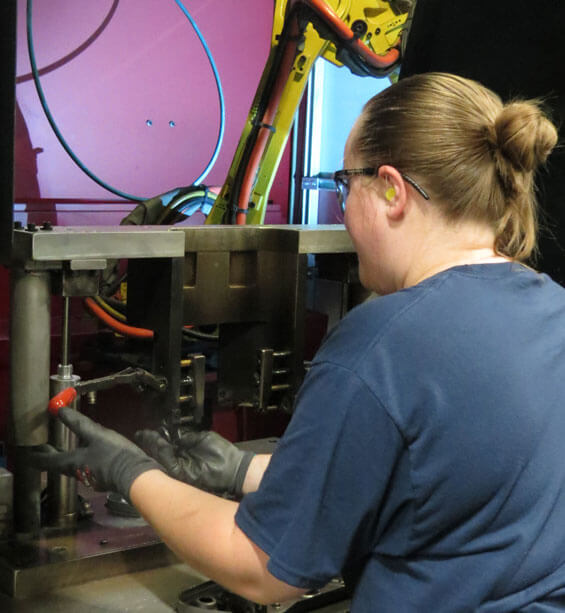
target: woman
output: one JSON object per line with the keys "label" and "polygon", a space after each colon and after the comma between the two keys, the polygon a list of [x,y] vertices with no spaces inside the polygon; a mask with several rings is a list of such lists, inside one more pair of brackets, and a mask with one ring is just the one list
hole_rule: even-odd
{"label": "woman", "polygon": [[565,289],[519,263],[530,256],[535,244],[535,205],[532,190],[533,173],[555,145],[556,131],[534,102],[518,102],[504,106],[496,96],[478,84],[452,75],[432,73],[404,79],[370,100],[354,127],[345,148],[345,169],[334,174],[345,211],[345,222],[358,253],[362,284],[383,296],[355,308],[329,335],[315,359],[297,399],[295,413],[272,458],[245,454],[211,433],[188,433],[179,449],[172,447],[155,433],[141,432],[137,441],[173,475],[210,491],[246,494],[239,503],[214,496],[173,479],[139,449],[71,411],[62,410],[62,419],[91,442],[80,455],[45,456],[42,465],[72,473],[88,468],[101,487],[114,487],[128,496],[172,548],[202,573],[251,600],[268,603],[288,599],[342,574],[352,590],[351,612],[551,611],[565,608],[565,323]]}

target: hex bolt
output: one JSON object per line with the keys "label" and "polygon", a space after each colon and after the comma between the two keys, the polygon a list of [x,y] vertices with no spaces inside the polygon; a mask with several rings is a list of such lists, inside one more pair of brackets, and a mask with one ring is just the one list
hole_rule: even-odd
{"label": "hex bolt", "polygon": [[351,29],[355,36],[355,37],[360,38],[366,34],[368,27],[365,21],[361,20],[357,20],[352,24]]}

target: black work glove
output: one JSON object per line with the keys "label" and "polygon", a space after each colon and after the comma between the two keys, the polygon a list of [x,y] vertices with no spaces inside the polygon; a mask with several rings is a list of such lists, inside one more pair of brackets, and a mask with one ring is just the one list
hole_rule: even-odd
{"label": "black work glove", "polygon": [[44,445],[30,452],[30,463],[38,469],[58,472],[68,476],[75,477],[99,491],[116,491],[129,501],[129,490],[134,480],[142,473],[152,469],[164,469],[131,441],[114,431],[104,427],[75,410],[68,407],[63,407],[58,410],[58,418],[73,432],[79,437],[79,446],[71,451],[59,451],[49,445]]}
{"label": "black work glove", "polygon": [[243,483],[250,463],[255,453],[241,450],[218,434],[211,431],[186,430],[174,445],[154,430],[143,430],[136,433],[135,440],[143,449],[163,466],[171,477],[212,493],[220,495],[227,495],[238,498],[242,496]]}

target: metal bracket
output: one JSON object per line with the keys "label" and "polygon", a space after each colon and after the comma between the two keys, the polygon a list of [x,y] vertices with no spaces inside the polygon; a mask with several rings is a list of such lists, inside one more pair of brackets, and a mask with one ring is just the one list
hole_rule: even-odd
{"label": "metal bracket", "polygon": [[258,389],[257,402],[257,408],[260,410],[266,410],[278,408],[279,403],[274,403],[271,399],[273,395],[278,392],[287,392],[292,386],[284,379],[291,373],[288,367],[275,367],[275,362],[288,358],[292,353],[289,351],[275,351],[271,348],[264,348],[259,350],[258,371],[256,377]]}
{"label": "metal bracket", "polygon": [[302,189],[309,190],[336,190],[336,184],[333,178],[333,173],[321,172],[314,176],[306,176],[302,178]]}
{"label": "metal bracket", "polygon": [[124,384],[128,384],[141,389],[148,387],[157,391],[162,392],[166,390],[167,386],[167,382],[166,377],[156,376],[144,369],[129,367],[123,370],[104,377],[79,382],[75,387],[78,393],[82,395],[95,391],[111,388],[117,385]]}
{"label": "metal bracket", "polygon": [[188,374],[181,378],[181,386],[189,387],[189,393],[183,393],[179,398],[179,405],[188,405],[192,412],[181,410],[179,425],[183,425],[189,423],[193,423],[197,424],[201,423],[204,417],[205,387],[205,373],[206,357],[202,354],[193,354],[181,361],[181,368],[188,369]]}

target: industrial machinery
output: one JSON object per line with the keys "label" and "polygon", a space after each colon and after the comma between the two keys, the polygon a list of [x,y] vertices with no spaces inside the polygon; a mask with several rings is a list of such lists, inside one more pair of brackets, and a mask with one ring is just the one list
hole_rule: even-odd
{"label": "industrial machinery", "polygon": [[[151,426],[162,428],[173,441],[182,427],[210,427],[213,411],[220,407],[242,407],[254,413],[289,412],[308,365],[309,350],[316,345],[310,311],[332,324],[364,296],[357,282],[355,253],[343,226],[263,226],[268,193],[312,65],[318,56],[347,66],[358,75],[385,76],[399,64],[402,34],[414,3],[398,0],[280,0],[276,2],[271,52],[225,184],[202,227],[139,225],[135,215],[121,227],[13,226],[12,216],[5,217],[7,193],[2,206],[2,261],[11,268],[11,422],[13,442],[12,473],[2,474],[7,509],[13,505],[13,530],[7,515],[0,550],[0,590],[18,599],[46,589],[170,563],[173,558],[150,529],[123,500],[92,495],[73,479],[49,475],[48,480],[25,462],[27,449],[48,442],[63,450],[77,444],[63,427],[50,423],[46,409],[50,398],[72,386],[79,392],[75,402],[95,403],[97,393],[125,384],[145,393],[138,400]],[[114,304],[111,320],[123,322],[96,347],[108,369],[86,380],[70,361],[70,304],[84,299],[90,308],[107,310],[114,290],[127,273],[127,306]],[[56,372],[51,372],[51,296],[61,304],[61,344]],[[15,14],[4,7],[5,41],[15,40]],[[157,224],[165,216],[159,202],[149,217],[142,216],[142,224]],[[4,57],[14,58],[13,48],[6,46]],[[13,500],[8,492],[13,478]]]}
{"label": "industrial machinery", "polygon": [[402,36],[406,39],[410,17],[417,2],[410,0],[332,0],[280,0],[275,3],[275,11],[271,50],[238,147],[222,190],[206,220],[207,224],[230,223],[246,224],[263,223],[265,214],[268,194],[310,72],[317,58],[321,57],[338,65],[346,65],[355,75],[381,77],[391,73],[400,64]]}

